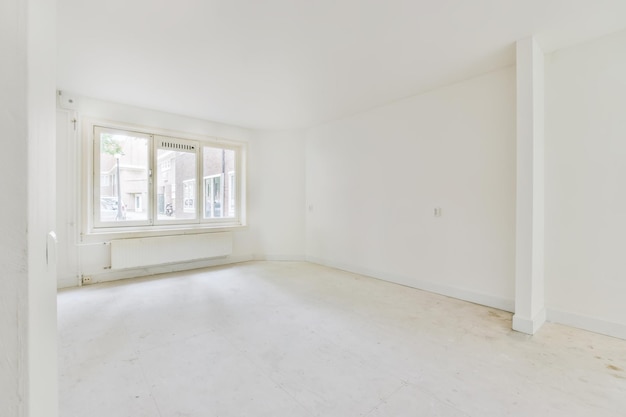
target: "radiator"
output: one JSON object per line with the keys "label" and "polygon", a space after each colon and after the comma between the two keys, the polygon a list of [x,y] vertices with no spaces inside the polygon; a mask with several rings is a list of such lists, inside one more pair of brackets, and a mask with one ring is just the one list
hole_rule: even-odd
{"label": "radiator", "polygon": [[157,237],[112,240],[110,244],[111,250],[111,269],[117,269],[131,268],[215,258],[229,256],[232,252],[232,234],[228,231],[227,232],[213,233]]}

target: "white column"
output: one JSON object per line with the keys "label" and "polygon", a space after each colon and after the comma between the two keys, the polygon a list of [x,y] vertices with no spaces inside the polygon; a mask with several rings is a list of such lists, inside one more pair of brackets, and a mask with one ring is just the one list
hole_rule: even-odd
{"label": "white column", "polygon": [[0,153],[0,181],[2,181],[2,215],[0,215],[0,247],[0,353],[0,416],[24,416],[26,407],[23,398],[26,391],[26,379],[27,371],[25,366],[26,346],[24,342],[26,335],[26,324],[23,320],[26,314],[27,288],[27,197],[25,191],[27,187],[27,161],[26,96],[26,30],[22,22],[26,13],[26,2],[17,0],[3,0],[0,4],[0,49],[2,53],[0,69],[0,138],[2,149]]}
{"label": "white column", "polygon": [[27,17],[27,120],[28,160],[27,180],[28,212],[28,302],[27,357],[28,365],[27,388],[27,417],[56,417],[58,413],[57,327],[56,234],[56,131],[56,0],[28,0]]}
{"label": "white column", "polygon": [[3,191],[0,242],[2,247],[0,258],[0,416],[33,417],[54,417],[58,415],[57,396],[58,381],[56,339],[57,330],[56,313],[56,280],[54,239],[49,234],[55,227],[55,184],[54,165],[55,161],[56,17],[56,0],[3,0],[0,4],[0,47],[2,62],[0,66],[0,127],[2,142],[0,157],[0,179]]}
{"label": "white column", "polygon": [[513,317],[513,329],[528,334],[534,334],[543,324],[546,318],[544,292],[544,54],[533,37],[517,41],[517,187],[516,220],[516,282],[515,313]]}

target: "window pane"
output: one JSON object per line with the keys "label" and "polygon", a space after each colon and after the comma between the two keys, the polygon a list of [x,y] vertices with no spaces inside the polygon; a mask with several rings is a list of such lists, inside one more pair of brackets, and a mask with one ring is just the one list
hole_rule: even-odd
{"label": "window pane", "polygon": [[203,215],[205,219],[214,218],[230,218],[235,217],[236,213],[235,173],[235,151],[228,149],[209,147],[204,146],[203,151]]}
{"label": "window pane", "polygon": [[137,205],[137,201],[147,200],[148,192],[148,139],[144,137],[134,137],[131,132],[125,133],[113,133],[100,131],[99,137],[100,147],[100,187],[99,220],[103,222],[118,222],[143,221],[148,220],[148,214],[142,204]]}
{"label": "window pane", "polygon": [[196,213],[196,171],[196,152],[177,151],[166,149],[158,149],[157,154],[157,215],[159,220],[178,220],[183,219],[192,220],[197,218]]}

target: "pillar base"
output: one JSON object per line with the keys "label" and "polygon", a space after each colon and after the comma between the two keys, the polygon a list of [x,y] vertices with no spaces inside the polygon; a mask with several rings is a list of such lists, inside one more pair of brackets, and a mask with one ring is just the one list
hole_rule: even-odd
{"label": "pillar base", "polygon": [[512,321],[512,328],[513,330],[532,335],[536,333],[546,321],[546,311],[547,310],[543,309],[531,319],[530,318],[522,317],[517,314],[514,315]]}

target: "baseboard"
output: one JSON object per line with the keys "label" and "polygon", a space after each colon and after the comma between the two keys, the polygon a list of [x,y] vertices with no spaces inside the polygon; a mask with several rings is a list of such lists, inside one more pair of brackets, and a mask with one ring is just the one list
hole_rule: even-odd
{"label": "baseboard", "polygon": [[523,317],[518,314],[514,314],[512,321],[512,329],[527,334],[532,335],[536,333],[546,321],[546,311],[547,310],[543,309],[532,318]]}
{"label": "baseboard", "polygon": [[622,324],[608,321],[596,318],[559,310],[555,309],[547,309],[547,321],[565,325],[601,334],[626,340],[626,324]]}
{"label": "baseboard", "polygon": [[303,255],[281,255],[271,254],[269,255],[254,255],[254,260],[263,261],[276,261],[297,262],[302,262],[306,261],[306,257]]}
{"label": "baseboard", "polygon": [[514,300],[486,294],[452,286],[443,285],[427,281],[423,281],[387,273],[335,262],[329,261],[325,259],[314,257],[308,257],[305,259],[309,262],[363,275],[390,282],[458,299],[490,307],[510,312],[514,312]]}
{"label": "baseboard", "polygon": [[62,277],[57,277],[57,289],[67,288],[79,286],[79,278],[75,276],[64,276]]}

